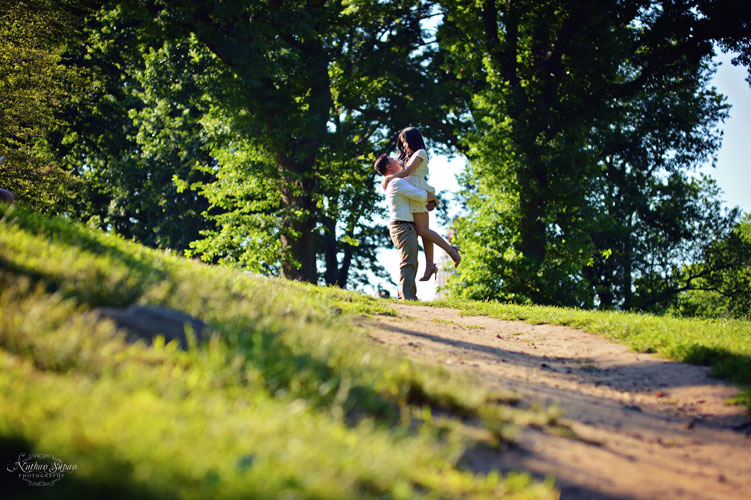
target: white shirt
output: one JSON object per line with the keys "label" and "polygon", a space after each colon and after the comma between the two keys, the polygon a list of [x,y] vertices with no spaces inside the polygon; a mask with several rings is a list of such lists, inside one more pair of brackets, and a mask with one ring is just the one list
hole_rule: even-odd
{"label": "white shirt", "polygon": [[403,178],[395,178],[389,182],[386,191],[386,199],[389,210],[389,221],[405,221],[412,222],[414,221],[409,201],[410,199],[425,204],[427,201],[427,192],[423,189],[418,188],[412,185]]}

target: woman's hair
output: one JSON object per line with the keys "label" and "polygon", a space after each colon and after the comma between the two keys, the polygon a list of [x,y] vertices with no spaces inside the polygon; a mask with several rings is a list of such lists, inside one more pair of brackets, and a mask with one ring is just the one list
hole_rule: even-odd
{"label": "woman's hair", "polygon": [[397,147],[399,151],[398,159],[402,165],[405,165],[411,156],[416,152],[421,149],[427,150],[422,136],[418,129],[412,127],[408,127],[400,131],[397,140]]}

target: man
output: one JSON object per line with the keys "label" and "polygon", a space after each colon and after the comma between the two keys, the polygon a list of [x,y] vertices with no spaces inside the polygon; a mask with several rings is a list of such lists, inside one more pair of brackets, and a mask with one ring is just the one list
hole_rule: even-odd
{"label": "man", "polygon": [[[434,209],[437,199],[433,194],[413,186],[403,178],[395,178],[388,185],[386,189],[386,197],[389,210],[389,228],[392,241],[399,252],[400,258],[400,275],[398,293],[398,298],[402,300],[417,300],[415,279],[417,271],[418,259],[418,249],[417,234],[409,202],[410,199],[426,204],[429,210]],[[386,154],[382,154],[375,162],[375,169],[382,175],[392,175],[402,170],[402,166],[397,161]]]}

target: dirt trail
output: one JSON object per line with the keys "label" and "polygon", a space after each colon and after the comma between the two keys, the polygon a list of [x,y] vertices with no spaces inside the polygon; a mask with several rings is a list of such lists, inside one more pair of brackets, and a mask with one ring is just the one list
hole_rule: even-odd
{"label": "dirt trail", "polygon": [[564,420],[581,439],[569,439],[530,429],[523,429],[516,446],[502,453],[484,448],[470,451],[464,459],[474,471],[527,471],[539,477],[554,476],[564,499],[617,498],[659,499],[751,499],[751,426],[741,407],[727,405],[725,401],[738,390],[709,377],[705,368],[667,361],[633,351],[592,334],[570,328],[460,315],[457,310],[395,304],[399,318],[381,317],[365,321],[373,340],[389,345],[410,356],[471,373],[481,383],[498,390],[511,390],[562,408]]}

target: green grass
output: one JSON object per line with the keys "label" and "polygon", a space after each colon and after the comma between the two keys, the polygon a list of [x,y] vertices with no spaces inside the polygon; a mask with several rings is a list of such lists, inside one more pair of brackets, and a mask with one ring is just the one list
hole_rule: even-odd
{"label": "green grass", "polygon": [[[406,361],[367,341],[363,332],[348,325],[353,314],[391,314],[384,302],[349,292],[251,276],[240,271],[212,266],[142,246],[62,220],[43,218],[16,208],[0,217],[0,460],[11,464],[20,452],[50,453],[79,468],[51,488],[32,488],[4,476],[4,497],[93,498],[498,498],[554,498],[552,485],[535,483],[527,476],[478,475],[458,467],[463,451],[472,444],[460,429],[467,421],[483,427],[490,440],[502,441],[514,423],[548,422],[545,411],[523,413],[496,401],[483,389],[443,370]],[[186,312],[212,325],[212,339],[183,351],[175,343],[127,344],[109,320],[100,320],[93,310],[100,307],[125,307],[134,303],[163,306]]]}
{"label": "green grass", "polygon": [[430,303],[430,305],[456,308],[469,315],[484,315],[509,320],[519,320],[536,324],[553,324],[580,328],[626,345],[639,352],[655,353],[667,359],[711,367],[713,375],[737,385],[743,389],[742,395],[736,398],[734,402],[745,405],[751,414],[751,321],[727,319],[700,319],[605,311],[589,311],[567,308],[505,304],[490,302],[449,300]]}

